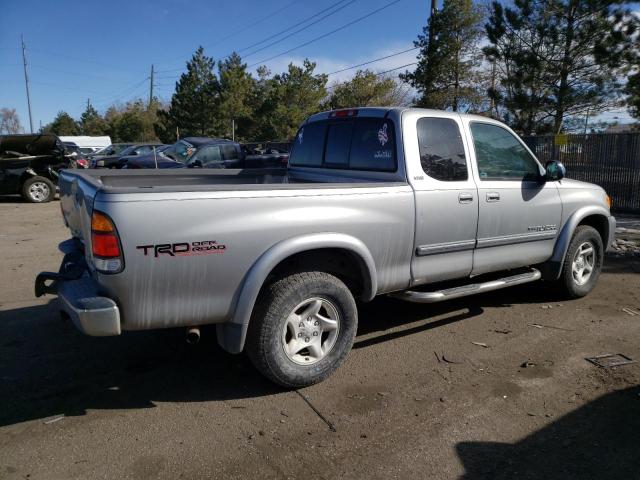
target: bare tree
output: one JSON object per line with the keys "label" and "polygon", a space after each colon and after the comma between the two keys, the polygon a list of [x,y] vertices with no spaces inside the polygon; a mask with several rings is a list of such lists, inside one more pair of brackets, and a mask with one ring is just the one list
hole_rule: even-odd
{"label": "bare tree", "polygon": [[15,109],[1,108],[0,111],[0,134],[17,134],[23,132],[23,128],[21,124],[20,119]]}

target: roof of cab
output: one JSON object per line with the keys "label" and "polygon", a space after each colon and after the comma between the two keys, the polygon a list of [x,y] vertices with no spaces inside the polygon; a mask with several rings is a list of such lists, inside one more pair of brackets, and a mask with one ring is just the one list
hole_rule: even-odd
{"label": "roof of cab", "polygon": [[195,146],[199,146],[207,144],[214,144],[235,143],[232,140],[226,139],[206,137],[186,137],[181,139]]}
{"label": "roof of cab", "polygon": [[[390,112],[395,112],[399,114],[406,112],[413,112],[418,111],[426,113],[439,114],[445,113],[454,114],[457,112],[447,111],[414,107],[351,107],[353,108],[339,109],[321,112],[310,116],[305,123],[329,119],[332,113],[347,110],[357,110],[357,114],[352,116],[363,117],[375,117],[382,118],[389,115]],[[461,117],[479,120],[486,120],[491,118],[480,115],[461,113],[457,113]]]}

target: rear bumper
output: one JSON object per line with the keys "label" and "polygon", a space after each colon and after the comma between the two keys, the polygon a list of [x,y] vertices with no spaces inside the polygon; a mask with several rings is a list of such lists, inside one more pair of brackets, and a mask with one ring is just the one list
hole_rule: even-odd
{"label": "rear bumper", "polygon": [[76,252],[65,255],[59,273],[43,272],[36,277],[35,284],[35,292],[37,297],[48,293],[57,295],[60,303],[60,308],[73,322],[78,329],[89,336],[112,336],[121,334],[121,325],[119,308],[113,300],[99,294],[98,285],[89,274],[84,263],[82,256]]}

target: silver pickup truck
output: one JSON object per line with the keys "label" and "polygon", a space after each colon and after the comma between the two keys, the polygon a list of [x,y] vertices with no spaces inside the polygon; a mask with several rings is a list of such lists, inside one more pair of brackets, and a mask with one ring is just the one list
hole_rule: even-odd
{"label": "silver pickup truck", "polygon": [[57,293],[62,310],[86,335],[119,335],[122,331],[182,327],[192,339],[199,337],[198,325],[216,324],[218,343],[231,354],[246,350],[254,365],[271,380],[288,387],[309,385],[325,379],[340,365],[352,346],[359,320],[355,300],[368,301],[385,293],[410,302],[431,303],[539,280],[554,282],[567,297],[582,297],[594,288],[615,229],[608,196],[599,186],[566,179],[563,165],[552,161],[544,168],[516,134],[501,123],[484,117],[412,108],[363,108],[320,113],[307,119],[296,135],[287,170],[119,171],[66,170],[60,176],[61,210],[73,237],[59,246],[65,255],[59,273],[42,272],[36,279],[36,294]]}

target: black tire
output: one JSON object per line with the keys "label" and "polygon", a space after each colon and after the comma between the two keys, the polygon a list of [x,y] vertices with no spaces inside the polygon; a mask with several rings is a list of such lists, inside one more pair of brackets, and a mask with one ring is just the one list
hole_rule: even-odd
{"label": "black tire", "polygon": [[22,195],[25,200],[31,203],[45,203],[54,199],[56,192],[56,187],[50,180],[44,177],[34,176],[25,181],[22,186]]}
{"label": "black tire", "polygon": [[[264,289],[259,298],[253,312],[249,327],[246,344],[246,351],[254,366],[264,375],[275,383],[288,388],[295,388],[307,386],[323,381],[339,367],[352,347],[357,328],[357,308],[352,294],[343,282],[335,276],[322,272],[304,272],[289,275],[278,280]],[[340,316],[334,342],[323,357],[309,365],[296,363],[285,351],[288,317],[302,304],[310,299],[320,299],[329,303],[333,308],[333,312]],[[325,334],[320,333],[322,343]]]}
{"label": "black tire", "polygon": [[[565,257],[560,277],[557,284],[562,295],[567,298],[579,298],[584,296],[591,292],[595,286],[599,277],[603,264],[604,250],[602,240],[597,230],[590,226],[582,225],[576,228]],[[589,277],[584,283],[580,283],[573,271],[574,261],[580,256],[578,250],[589,243],[594,249],[593,260],[593,268]]]}

